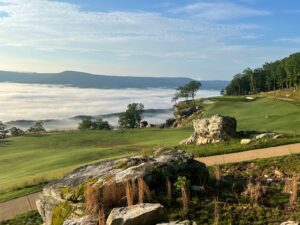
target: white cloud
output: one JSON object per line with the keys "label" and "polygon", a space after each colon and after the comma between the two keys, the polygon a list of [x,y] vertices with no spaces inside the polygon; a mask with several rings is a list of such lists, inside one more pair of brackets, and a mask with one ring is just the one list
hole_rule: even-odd
{"label": "white cloud", "polygon": [[198,3],[192,4],[182,7],[176,8],[171,10],[171,12],[176,13],[185,13],[190,14],[197,17],[202,18],[209,20],[228,20],[242,17],[265,16],[272,14],[268,11],[264,10],[259,10],[246,7],[237,4],[231,3],[206,2],[200,2]]}
{"label": "white cloud", "polygon": [[[188,19],[169,18],[157,13],[139,12],[89,12],[81,11],[79,7],[68,3],[42,0],[4,0],[5,5],[0,5],[0,11],[7,13],[9,17],[0,18],[0,42],[6,46],[17,47],[27,47],[44,51],[71,51],[103,53],[111,53],[117,55],[147,55],[151,56],[158,55],[175,55],[183,49],[177,49],[178,44],[183,46],[189,52],[189,47],[195,49],[194,43],[203,47],[209,44],[218,45],[219,41],[226,38],[236,37],[254,29],[248,25],[231,25],[213,24],[203,21],[199,21]],[[156,48],[158,45],[166,45],[163,47]]]}
{"label": "white cloud", "polygon": [[[5,83],[0,83],[0,105],[6,106],[0,110],[0,121],[23,120],[34,120],[55,119],[64,120],[77,115],[101,115],[120,112],[124,111],[129,103],[136,102],[142,102],[147,109],[167,109],[172,107],[171,98],[176,90],[170,89],[124,89],[120,90],[112,89],[84,89],[54,85],[23,84]],[[171,117],[171,113],[167,114],[159,115],[153,118],[147,118],[151,122],[161,122],[165,119]],[[211,91],[201,90],[198,96],[215,96],[220,93],[217,91]],[[74,128],[77,124],[73,121],[70,125]],[[113,120],[114,124],[116,124],[116,120]]]}
{"label": "white cloud", "polygon": [[291,43],[300,44],[300,37],[295,37],[297,38],[283,38],[277,39],[278,42],[282,42]]}

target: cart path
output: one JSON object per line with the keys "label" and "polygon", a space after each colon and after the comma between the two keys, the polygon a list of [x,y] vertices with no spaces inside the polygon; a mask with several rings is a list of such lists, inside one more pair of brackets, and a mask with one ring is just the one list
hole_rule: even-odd
{"label": "cart path", "polygon": [[15,199],[0,203],[0,221],[6,220],[12,218],[17,215],[20,214],[28,212],[32,210],[36,210],[36,200],[38,199],[39,195],[42,192],[39,192]]}
{"label": "cart path", "polygon": [[[300,153],[300,143],[292,144],[274,147],[246,151],[235,153],[205,157],[199,157],[195,159],[206,164],[207,166],[218,165],[229,163],[234,163],[252,160],[264,158],[269,158],[278,156],[282,156],[292,154]],[[36,205],[35,203],[39,196],[40,192],[5,202],[0,203],[0,221],[12,218],[18,214],[25,213],[32,210],[36,210]]]}
{"label": "cart path", "polygon": [[204,157],[201,157],[195,158],[196,160],[204,163],[208,166],[225,164],[230,163],[236,163],[240,162],[253,160],[258,159],[269,158],[279,156],[283,156],[287,155],[300,153],[300,143],[295,143],[297,144],[292,144],[273,147],[268,148],[258,149],[240,152],[236,153],[232,153],[220,155]]}

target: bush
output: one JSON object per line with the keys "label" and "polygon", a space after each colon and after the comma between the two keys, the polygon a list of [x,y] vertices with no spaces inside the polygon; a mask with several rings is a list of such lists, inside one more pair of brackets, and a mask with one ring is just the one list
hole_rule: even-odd
{"label": "bush", "polygon": [[13,137],[21,136],[25,134],[25,130],[24,132],[23,130],[16,127],[13,127],[9,129],[10,135]]}
{"label": "bush", "polygon": [[44,132],[46,131],[44,127],[44,123],[41,121],[37,121],[33,126],[28,129],[28,132],[31,133],[35,133]]}
{"label": "bush", "polygon": [[7,137],[7,133],[10,132],[5,128],[7,128],[6,125],[4,125],[0,120],[0,139],[5,139]]}
{"label": "bush", "polygon": [[81,130],[111,130],[112,128],[108,121],[105,121],[101,119],[97,119],[96,121],[91,121],[93,120],[86,118],[88,119],[83,119],[79,124],[78,129]]}

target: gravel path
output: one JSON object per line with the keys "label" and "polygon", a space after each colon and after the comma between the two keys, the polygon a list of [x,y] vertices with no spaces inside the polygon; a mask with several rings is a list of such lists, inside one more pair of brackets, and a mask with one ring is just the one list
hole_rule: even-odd
{"label": "gravel path", "polygon": [[36,210],[36,205],[35,203],[40,193],[36,193],[29,195],[15,199],[8,201],[0,203],[0,221],[6,220],[12,218],[17,215],[20,214],[25,213],[32,210]]}
{"label": "gravel path", "polygon": [[265,158],[269,158],[278,156],[282,156],[291,154],[300,153],[300,143],[296,143],[298,144],[292,144],[280,146],[261,149],[252,150],[235,153],[205,157],[200,157],[195,159],[206,164],[207,166],[225,164],[230,163],[234,163],[252,160]]}

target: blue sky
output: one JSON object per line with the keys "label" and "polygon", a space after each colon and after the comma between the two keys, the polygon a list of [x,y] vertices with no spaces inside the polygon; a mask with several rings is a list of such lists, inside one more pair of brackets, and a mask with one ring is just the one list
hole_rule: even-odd
{"label": "blue sky", "polygon": [[268,61],[279,59],[300,50],[300,1],[292,0],[196,0],[169,1],[147,0],[63,0],[59,1],[49,0],[0,0],[0,70],[43,72],[59,72],[65,70],[75,70],[101,74],[145,76],[187,76],[199,79],[231,79],[233,75],[248,67],[257,67]]}

